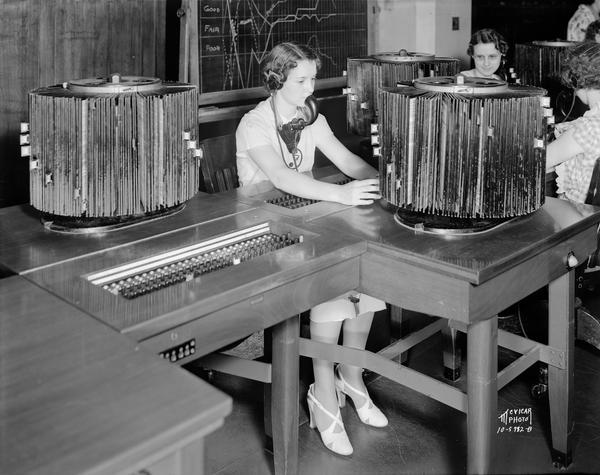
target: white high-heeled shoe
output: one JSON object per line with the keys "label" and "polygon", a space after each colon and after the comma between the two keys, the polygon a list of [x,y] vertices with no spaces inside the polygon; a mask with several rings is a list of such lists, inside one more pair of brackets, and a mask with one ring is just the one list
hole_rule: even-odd
{"label": "white high-heeled shoe", "polygon": [[[316,428],[315,410],[318,409],[329,417],[332,421],[328,428],[323,431],[319,431],[322,441],[327,448],[335,453],[342,455],[351,455],[353,452],[353,448],[349,440],[343,423],[341,419],[341,414],[338,406],[337,411],[337,415],[334,415],[326,409],[316,398],[314,394],[314,384],[310,384],[307,396],[307,400],[310,418],[309,422],[310,428]],[[342,430],[338,432],[334,432],[337,424]]]}
{"label": "white high-heeled shoe", "polygon": [[[375,427],[384,427],[388,425],[388,418],[382,413],[380,409],[376,407],[368,394],[358,390],[346,382],[341,373],[338,366],[335,371],[335,383],[339,406],[344,408],[346,401],[346,395],[352,399],[357,413],[361,421],[366,424]],[[355,396],[359,396],[365,403],[359,408],[356,402]],[[354,393],[354,397],[350,392]]]}

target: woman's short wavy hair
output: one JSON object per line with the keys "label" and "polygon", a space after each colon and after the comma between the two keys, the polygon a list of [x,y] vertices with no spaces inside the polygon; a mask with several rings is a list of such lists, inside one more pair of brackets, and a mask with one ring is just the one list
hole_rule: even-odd
{"label": "woman's short wavy hair", "polygon": [[561,54],[562,58],[561,75],[562,82],[568,87],[575,89],[583,89],[587,88],[600,89],[600,44],[592,41],[587,41],[566,49]]}
{"label": "woman's short wavy hair", "polygon": [[263,77],[263,81],[267,91],[272,92],[281,88],[288,77],[289,71],[297,66],[299,61],[307,60],[316,62],[317,71],[321,68],[321,62],[319,56],[313,49],[306,45],[299,44],[292,42],[283,42],[273,47],[269,54],[265,57],[262,68]]}
{"label": "woman's short wavy hair", "polygon": [[507,54],[509,46],[503,36],[495,30],[490,28],[481,29],[472,34],[467,51],[468,56],[473,56],[474,52],[474,46],[481,43],[493,43],[498,51],[503,55]]}

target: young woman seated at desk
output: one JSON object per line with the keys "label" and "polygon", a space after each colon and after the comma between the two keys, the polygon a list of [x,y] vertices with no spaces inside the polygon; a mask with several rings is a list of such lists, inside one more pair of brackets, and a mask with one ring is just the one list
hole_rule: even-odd
{"label": "young woman seated at desk", "polygon": [[[347,205],[369,205],[380,198],[377,171],[359,157],[348,150],[334,135],[325,118],[316,111],[316,102],[312,97],[316,75],[320,66],[320,59],[311,48],[293,43],[281,43],[273,48],[263,63],[264,82],[270,96],[243,117],[236,131],[237,165],[240,186],[246,186],[267,180],[280,190],[304,198],[338,202]],[[340,407],[344,405],[346,395],[351,398],[362,422],[375,427],[385,427],[388,422],[384,414],[373,404],[362,378],[362,368],[341,364],[334,369],[333,362],[313,358],[315,382],[310,385],[307,397],[311,427],[317,428],[326,447],[337,454],[350,455],[353,451],[341,418]],[[310,316],[311,338],[324,343],[336,344],[343,328],[343,345],[364,350],[375,311],[385,310],[385,302],[357,292],[350,292],[312,308]],[[344,185],[321,182],[303,173],[312,169],[316,147],[343,173],[356,179]]]}

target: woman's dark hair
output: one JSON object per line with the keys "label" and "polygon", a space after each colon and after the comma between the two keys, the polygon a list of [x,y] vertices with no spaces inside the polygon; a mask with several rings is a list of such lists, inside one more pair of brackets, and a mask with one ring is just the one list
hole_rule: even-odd
{"label": "woman's dark hair", "polygon": [[299,61],[306,60],[315,61],[317,68],[317,72],[320,69],[321,63],[320,59],[316,52],[308,46],[290,42],[286,42],[278,44],[274,47],[265,58],[262,68],[264,85],[269,92],[276,91],[282,87],[287,78],[289,71],[297,66]]}
{"label": "woman's dark hair", "polygon": [[596,36],[600,31],[600,20],[595,20],[589,24],[586,30],[585,39],[585,41],[596,41]]}
{"label": "woman's dark hair", "polygon": [[468,56],[473,56],[474,52],[474,46],[481,43],[493,43],[498,51],[503,55],[507,53],[509,48],[508,44],[502,35],[493,29],[487,28],[479,30],[472,34],[468,47],[467,52]]}
{"label": "woman's dark hair", "polygon": [[593,41],[587,41],[566,49],[561,53],[561,78],[563,83],[568,87],[575,89],[591,88],[596,89],[600,89],[600,44]]}

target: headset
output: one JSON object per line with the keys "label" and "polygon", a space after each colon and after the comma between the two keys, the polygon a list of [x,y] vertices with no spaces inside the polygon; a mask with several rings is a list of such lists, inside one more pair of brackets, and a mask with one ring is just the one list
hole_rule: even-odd
{"label": "headset", "polygon": [[[279,144],[282,159],[287,167],[297,171],[302,161],[303,157],[302,152],[297,147],[303,129],[315,122],[318,116],[318,102],[314,96],[307,97],[303,106],[298,108],[297,117],[284,124],[280,124],[279,122],[274,99],[277,91],[281,89],[285,80],[282,74],[271,70],[265,71],[265,85],[270,92],[272,97],[271,104],[274,116],[278,134],[277,136]],[[291,163],[286,161],[281,142],[282,139],[292,157]]]}
{"label": "headset", "polygon": [[270,69],[264,72],[264,83],[267,90],[272,93],[282,88],[284,81],[285,83],[285,78],[283,74]]}

